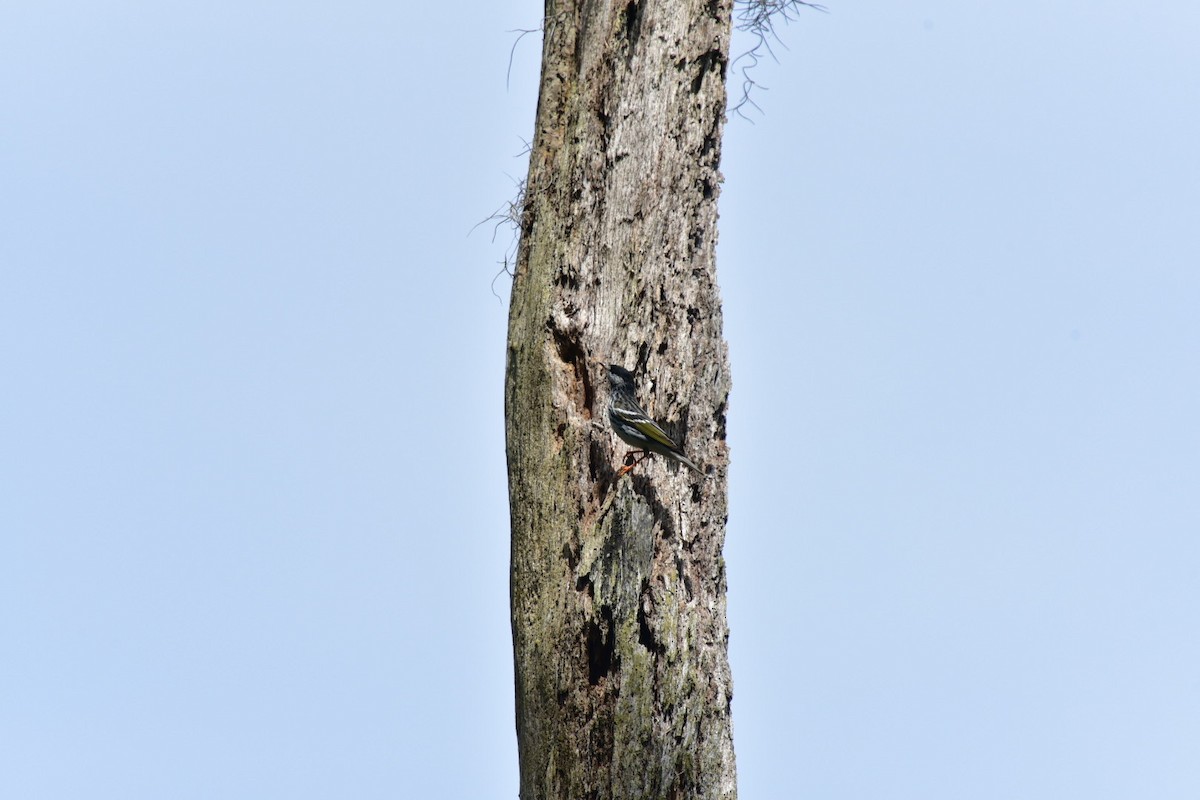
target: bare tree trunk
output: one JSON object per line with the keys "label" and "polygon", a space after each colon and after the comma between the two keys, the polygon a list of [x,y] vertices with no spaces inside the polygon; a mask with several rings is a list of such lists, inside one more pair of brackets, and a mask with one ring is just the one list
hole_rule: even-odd
{"label": "bare tree trunk", "polygon": [[[731,723],[723,544],[727,510],[725,422],[729,381],[714,258],[731,0],[547,0],[540,94],[510,311],[505,398],[512,537],[511,590],[522,799],[734,798],[736,789]],[[607,363],[622,365],[639,376],[639,400],[706,470],[703,477],[656,455],[618,481],[614,474],[628,448],[613,435],[607,422]]]}

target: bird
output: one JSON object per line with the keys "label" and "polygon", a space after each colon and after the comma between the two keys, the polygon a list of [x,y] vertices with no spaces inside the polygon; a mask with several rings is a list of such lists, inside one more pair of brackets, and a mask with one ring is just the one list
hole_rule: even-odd
{"label": "bird", "polygon": [[610,423],[619,438],[636,449],[626,456],[641,452],[642,456],[631,464],[622,466],[615,477],[620,478],[647,457],[649,453],[656,453],[673,459],[702,475],[704,471],[685,454],[682,448],[644,410],[637,402],[635,379],[632,373],[619,366],[609,364],[608,371],[610,390],[608,414]]}

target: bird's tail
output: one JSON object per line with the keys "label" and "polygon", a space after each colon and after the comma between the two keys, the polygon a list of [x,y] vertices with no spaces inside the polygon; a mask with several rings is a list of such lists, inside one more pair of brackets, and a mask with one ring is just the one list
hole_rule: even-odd
{"label": "bird's tail", "polygon": [[705,474],[702,468],[684,454],[678,452],[672,451],[671,454],[676,460],[685,465],[694,471],[700,474]]}

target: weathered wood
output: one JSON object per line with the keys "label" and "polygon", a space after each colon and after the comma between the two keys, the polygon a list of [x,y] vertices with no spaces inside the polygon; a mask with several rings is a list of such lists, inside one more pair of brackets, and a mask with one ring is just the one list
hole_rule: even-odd
{"label": "weathered wood", "polygon": [[[736,791],[731,725],[723,544],[727,513],[725,419],[730,376],[715,272],[716,210],[732,0],[644,0],[626,3],[577,0],[546,1],[542,78],[510,311],[505,400],[512,536],[511,593],[522,799],[734,798]],[[643,462],[630,476],[613,481],[626,447],[611,433],[606,418],[608,362],[624,365],[640,377],[639,399],[707,471],[703,477],[657,456]]]}

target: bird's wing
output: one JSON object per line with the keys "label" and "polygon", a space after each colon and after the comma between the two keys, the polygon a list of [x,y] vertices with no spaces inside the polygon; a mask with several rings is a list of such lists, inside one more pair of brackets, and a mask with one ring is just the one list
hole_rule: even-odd
{"label": "bird's wing", "polygon": [[658,443],[671,450],[680,450],[679,446],[659,425],[648,418],[649,417],[645,417],[637,422],[636,426],[639,431],[648,438]]}

